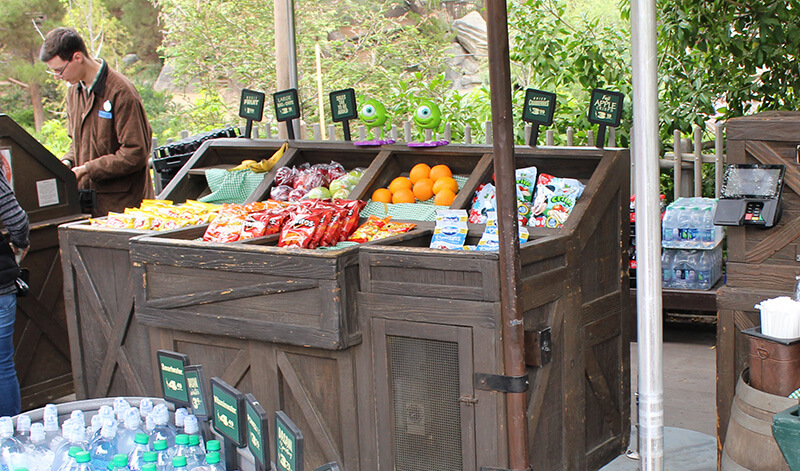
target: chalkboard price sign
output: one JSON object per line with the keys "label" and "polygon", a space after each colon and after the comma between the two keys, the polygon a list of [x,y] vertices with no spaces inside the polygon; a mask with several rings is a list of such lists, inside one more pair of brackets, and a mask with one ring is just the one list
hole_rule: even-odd
{"label": "chalkboard price sign", "polygon": [[167,401],[171,402],[179,406],[186,407],[190,406],[187,384],[185,374],[185,370],[189,363],[189,356],[184,354],[166,350],[157,350],[157,358],[162,388],[163,398]]}
{"label": "chalkboard price sign", "polygon": [[208,417],[207,396],[208,398],[203,367],[200,365],[191,365],[185,368],[185,373],[190,401],[190,406],[193,414],[199,418],[205,419]]}
{"label": "chalkboard price sign", "polygon": [[589,115],[589,121],[594,124],[598,124],[602,126],[608,126],[615,127],[619,126],[621,120],[624,96],[622,93],[612,91],[597,89],[593,89],[591,96]]}
{"label": "chalkboard price sign", "polygon": [[246,119],[256,121],[261,121],[263,117],[263,112],[265,100],[265,93],[247,89],[243,89],[241,94],[239,116]]}
{"label": "chalkboard price sign", "polygon": [[237,390],[219,378],[214,378],[210,379],[212,404],[211,409],[213,413],[213,421],[214,429],[228,440],[232,442],[238,447],[245,447],[244,434],[244,429],[242,426],[242,419],[244,411],[243,402],[243,395]]}
{"label": "chalkboard price sign", "polygon": [[330,93],[330,104],[332,112],[332,121],[337,122],[356,119],[358,118],[358,112],[356,104],[355,93],[354,88],[349,88],[343,90],[335,91]]}
{"label": "chalkboard price sign", "polygon": [[281,122],[299,118],[300,116],[300,109],[297,89],[287,89],[289,90],[280,91],[273,94],[276,117],[277,121]]}
{"label": "chalkboard price sign", "polygon": [[247,447],[254,457],[261,469],[270,469],[270,455],[268,429],[269,423],[268,416],[260,404],[252,394],[245,394],[246,422],[246,435]]}
{"label": "chalkboard price sign", "polygon": [[304,438],[302,433],[283,411],[275,411],[276,428],[275,432],[276,444],[276,464],[278,471],[303,471]]}
{"label": "chalkboard price sign", "polygon": [[534,123],[538,125],[548,126],[552,124],[556,102],[556,96],[554,93],[533,89],[526,89],[525,102],[523,113],[523,120],[530,123]]}

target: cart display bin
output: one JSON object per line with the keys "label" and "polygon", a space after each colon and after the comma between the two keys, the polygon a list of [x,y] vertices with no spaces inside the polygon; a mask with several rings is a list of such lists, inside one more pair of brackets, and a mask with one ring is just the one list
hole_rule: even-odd
{"label": "cart display bin", "polygon": [[[476,374],[503,375],[503,345],[499,282],[501,276],[498,252],[430,250],[430,232],[398,243],[367,246],[360,249],[359,321],[364,338],[358,354],[359,405],[359,424],[364,444],[375,440],[379,444],[362,459],[362,465],[370,469],[424,469],[462,469],[503,468],[507,458],[506,412],[504,394],[480,388]],[[598,469],[624,451],[628,441],[630,420],[628,309],[627,261],[619,249],[628,242],[629,166],[627,150],[547,149],[517,149],[517,167],[536,165],[540,172],[583,179],[587,186],[564,226],[558,229],[531,229],[531,239],[520,247],[522,302],[527,351],[533,361],[540,357],[533,344],[548,327],[552,340],[552,362],[541,367],[529,366],[530,386],[528,397],[529,450],[533,469]],[[482,226],[469,226],[472,240],[482,232]]]}
{"label": "cart display bin", "polygon": [[[358,286],[358,245],[335,250],[283,248],[277,246],[277,235],[235,243],[224,244],[194,240],[203,235],[200,227],[138,237],[131,241],[131,256],[136,284],[136,310],[141,321],[152,326],[269,342],[337,350],[361,343],[361,334],[357,327],[355,297]],[[391,237],[396,240],[414,236],[410,233]]]}
{"label": "cart display bin", "polygon": [[64,289],[76,397],[80,399],[122,396],[148,396],[160,393],[151,380],[156,371],[151,360],[150,342],[147,328],[140,323],[138,314],[134,312],[133,287],[128,241],[132,237],[144,234],[151,231],[122,230],[91,226],[88,220],[59,226],[59,236],[63,263]]}
{"label": "cart display bin", "polygon": [[76,181],[73,173],[51,153],[8,116],[0,114],[0,168],[10,173],[10,182],[20,205],[27,213],[30,225],[30,249],[21,266],[30,270],[29,295],[18,298],[14,334],[15,364],[21,391],[21,403],[23,410],[40,406],[56,398],[68,395],[74,390],[70,359],[70,347],[68,339],[57,228],[60,224],[82,219]]}
{"label": "cart display bin", "polygon": [[726,285],[717,292],[718,319],[717,324],[717,388],[718,444],[724,443],[737,379],[748,363],[749,341],[740,331],[760,325],[760,315],[754,306],[765,299],[781,296],[793,296],[796,281],[795,277],[800,274],[798,259],[800,252],[800,167],[797,163],[797,136],[800,132],[800,112],[768,112],[729,120],[726,125],[727,164],[781,164],[786,166],[782,196],[783,213],[780,223],[769,229],[752,226],[727,226],[727,239]]}

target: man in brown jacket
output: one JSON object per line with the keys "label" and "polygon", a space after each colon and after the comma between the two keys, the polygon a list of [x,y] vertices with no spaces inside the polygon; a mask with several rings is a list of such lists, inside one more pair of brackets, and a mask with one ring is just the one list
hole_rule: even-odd
{"label": "man in brown jacket", "polygon": [[143,198],[152,198],[154,193],[147,165],[151,146],[152,131],[145,114],[142,101],[133,84],[121,74],[109,68],[105,61],[94,60],[88,53],[84,41],[74,29],[60,27],[48,32],[40,52],[40,59],[47,64],[50,73],[69,83],[66,100],[69,136],[72,140],[69,150],[62,160],[72,167],[80,189],[94,189],[97,193],[97,205],[92,211],[93,216],[104,216],[110,211],[121,212],[124,208],[139,206]]}

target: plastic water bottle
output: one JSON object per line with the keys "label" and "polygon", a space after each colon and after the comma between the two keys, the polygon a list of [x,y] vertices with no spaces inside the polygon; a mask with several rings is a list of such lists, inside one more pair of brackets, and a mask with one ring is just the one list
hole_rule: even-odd
{"label": "plastic water bottle", "polygon": [[24,448],[20,442],[14,436],[13,420],[9,417],[2,417],[0,420],[0,468],[4,471],[11,471],[23,464],[23,456]]}
{"label": "plastic water bottle", "polygon": [[107,469],[118,452],[116,437],[116,431],[111,422],[106,422],[101,429],[101,436],[90,448],[91,461],[94,468],[101,470]]}
{"label": "plastic water bottle", "polygon": [[[76,454],[75,458],[77,465],[77,471],[95,471],[96,469],[91,464],[91,457],[89,452],[85,451],[81,451]],[[104,470],[96,470],[99,471],[106,471]]]}
{"label": "plastic water bottle", "polygon": [[76,457],[79,452],[84,451],[79,446],[73,446],[68,449],[68,452],[63,461],[58,468],[54,468],[55,470],[60,471],[76,471],[78,467]]}
{"label": "plastic water bottle", "polygon": [[24,447],[26,445],[30,442],[30,432],[32,423],[30,415],[22,414],[17,417],[16,437]]}
{"label": "plastic water bottle", "polygon": [[670,249],[664,249],[662,252],[661,262],[662,264],[662,286],[668,288],[673,287],[675,282],[674,277],[674,251]]}
{"label": "plastic water bottle", "polygon": [[187,460],[185,456],[175,456],[172,461],[171,471],[188,471],[187,464]]}
{"label": "plastic water bottle", "polygon": [[204,465],[194,468],[194,470],[199,471],[225,471],[225,467],[223,462],[221,461],[219,452],[214,451],[208,453],[205,458]]}
{"label": "plastic water bottle", "polygon": [[125,398],[121,397],[116,397],[113,401],[113,409],[118,421],[121,421],[125,410],[131,407]]}
{"label": "plastic water bottle", "polygon": [[140,402],[139,407],[141,419],[145,420],[148,415],[152,412],[154,407],[151,398],[143,398]]}
{"label": "plastic water bottle", "polygon": [[190,444],[191,446],[192,437],[195,436],[198,438],[201,447],[204,447],[203,439],[200,433],[199,424],[197,417],[191,414],[184,419],[184,431],[190,438]]}
{"label": "plastic water bottle", "polygon": [[52,450],[58,447],[63,439],[60,432],[57,406],[53,404],[47,404],[44,409],[43,418],[43,424],[46,438],[45,439],[48,447]]}
{"label": "plastic water bottle", "polygon": [[176,435],[184,433],[184,427],[185,419],[189,414],[186,408],[179,408],[175,410],[174,416],[175,428]]}
{"label": "plastic water bottle", "polygon": [[46,436],[43,423],[33,423],[31,427],[30,441],[25,447],[25,453],[29,458],[31,466],[29,471],[50,471],[53,459],[53,453],[47,445]]}
{"label": "plastic water bottle", "polygon": [[134,440],[134,446],[128,455],[128,464],[132,471],[140,471],[144,464],[144,454],[150,452],[148,444],[149,438],[147,434],[143,433],[136,433]]}
{"label": "plastic water bottle", "polygon": [[166,467],[158,468],[158,453],[155,451],[146,451],[143,456],[143,460],[142,471],[146,471],[149,465],[152,465],[154,471],[165,471]]}
{"label": "plastic water bottle", "polygon": [[100,437],[100,432],[103,424],[109,421],[116,422],[115,417],[114,411],[110,406],[104,405],[99,408],[97,414],[92,417],[91,423],[91,427],[94,431],[93,435],[89,437],[89,443],[91,443]]}
{"label": "plastic water bottle", "polygon": [[219,455],[222,463],[225,464],[225,458],[224,451],[221,446],[221,442],[217,440],[209,440],[206,444],[206,455],[212,452],[217,452]]}
{"label": "plastic water bottle", "polygon": [[675,206],[671,204],[666,211],[666,212],[662,221],[662,242],[666,247],[676,240],[677,222],[677,210]]}
{"label": "plastic water bottle", "polygon": [[702,221],[703,221],[701,233],[701,239],[705,246],[712,247],[716,241],[716,227],[713,222],[713,210],[710,206],[703,209],[703,216]]}
{"label": "plastic water bottle", "polygon": [[134,408],[128,408],[124,413],[123,427],[118,432],[117,438],[118,448],[118,452],[129,455],[135,444],[135,437],[139,434],[145,432],[141,426],[141,422],[139,410]]}
{"label": "plastic water bottle", "polygon": [[159,470],[166,470],[170,464],[170,458],[168,454],[168,449],[166,440],[159,440],[154,442],[153,443],[153,451],[157,453],[157,463]]}
{"label": "plastic water bottle", "polygon": [[128,466],[128,457],[123,454],[117,454],[113,457],[111,470],[116,471],[130,471],[130,468]]}
{"label": "plastic water bottle", "polygon": [[159,471],[156,464],[154,463],[149,463],[145,465],[144,464],[143,471]]}
{"label": "plastic water bottle", "polygon": [[170,459],[180,456],[183,456],[187,458],[187,466],[188,464],[189,452],[189,448],[188,435],[184,434],[177,434],[175,438],[175,446],[168,451],[168,455]]}
{"label": "plastic water bottle", "polygon": [[198,435],[189,435],[189,457],[187,460],[187,464],[190,465],[195,462],[198,465],[204,463],[206,454],[201,445],[201,437]]}
{"label": "plastic water bottle", "polygon": [[675,256],[673,264],[674,287],[681,289],[691,289],[695,287],[695,273],[694,268],[690,262],[689,255],[690,251],[684,250],[675,251]]}
{"label": "plastic water bottle", "polygon": [[173,447],[175,443],[175,431],[169,424],[169,410],[165,404],[159,404],[155,406],[152,415],[154,424],[154,428],[152,432],[150,432],[150,439],[151,443],[154,443],[158,440],[165,440],[167,443],[167,448]]}
{"label": "plastic water bottle", "polygon": [[714,276],[714,251],[706,250],[698,251],[696,269],[696,276],[697,288],[702,289],[710,289],[713,285],[715,281]]}

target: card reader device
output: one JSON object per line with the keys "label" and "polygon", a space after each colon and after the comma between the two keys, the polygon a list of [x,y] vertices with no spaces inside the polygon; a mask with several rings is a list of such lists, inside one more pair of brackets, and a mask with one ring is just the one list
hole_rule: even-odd
{"label": "card reader device", "polygon": [[726,168],[720,198],[717,204],[714,219],[714,225],[733,226],[751,225],[766,228],[774,227],[780,221],[782,209],[781,204],[781,196],[785,170],[785,165],[755,164],[728,164]]}

